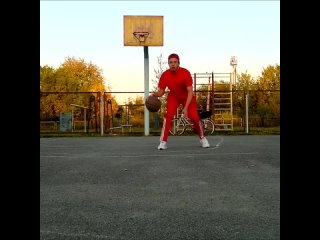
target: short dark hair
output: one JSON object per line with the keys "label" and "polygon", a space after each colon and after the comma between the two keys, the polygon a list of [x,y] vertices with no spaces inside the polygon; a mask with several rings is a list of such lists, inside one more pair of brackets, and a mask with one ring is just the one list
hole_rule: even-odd
{"label": "short dark hair", "polygon": [[170,58],[174,58],[178,59],[179,64],[180,62],[180,60],[178,54],[173,53],[169,55],[168,60],[169,62]]}

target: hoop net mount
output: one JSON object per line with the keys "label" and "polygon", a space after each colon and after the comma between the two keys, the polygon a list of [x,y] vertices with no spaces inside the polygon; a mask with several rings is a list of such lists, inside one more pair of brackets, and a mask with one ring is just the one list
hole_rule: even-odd
{"label": "hoop net mount", "polygon": [[149,32],[133,32],[133,34],[135,37],[136,38],[141,42],[145,42],[146,38],[149,36]]}

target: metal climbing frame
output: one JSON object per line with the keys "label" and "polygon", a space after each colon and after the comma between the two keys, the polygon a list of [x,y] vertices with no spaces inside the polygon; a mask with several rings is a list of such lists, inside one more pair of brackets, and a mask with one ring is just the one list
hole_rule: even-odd
{"label": "metal climbing frame", "polygon": [[203,99],[197,99],[197,103],[202,102],[206,107],[204,108],[208,111],[212,111],[211,119],[213,119],[215,123],[215,130],[220,131],[233,130],[233,118],[232,95],[232,73],[215,73],[194,73],[193,77],[194,85],[194,91],[197,98],[205,98],[205,104]]}

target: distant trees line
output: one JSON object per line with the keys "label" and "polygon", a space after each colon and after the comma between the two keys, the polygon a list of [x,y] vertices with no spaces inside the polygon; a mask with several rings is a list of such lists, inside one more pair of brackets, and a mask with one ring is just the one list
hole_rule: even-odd
{"label": "distant trees line", "polygon": [[[262,121],[267,118],[280,118],[280,65],[274,64],[262,69],[261,75],[254,79],[247,71],[237,75],[237,80],[234,86],[232,87],[233,91],[232,100],[234,116],[241,117],[245,115],[245,103],[244,99],[245,93],[249,93],[249,112],[250,116],[258,117]],[[56,69],[47,65],[40,67],[40,93],[53,92],[68,92],[107,93],[106,97],[111,100],[113,109],[115,114],[122,107],[117,104],[115,97],[111,95],[111,91],[107,86],[102,70],[97,66],[92,63],[87,63],[82,59],[71,58],[69,57]],[[59,106],[58,111],[64,111],[69,109],[71,103],[87,106],[91,104],[96,94],[89,96],[85,94],[71,94],[63,97],[63,102],[58,94],[50,94],[40,98],[40,118],[44,118],[49,119],[53,117],[54,106]],[[137,124],[143,124],[143,97],[137,96],[128,99],[127,105],[130,107],[131,121]],[[162,61],[162,54],[158,58],[158,69],[154,69],[155,79],[152,79],[154,88],[151,91],[155,90],[160,77],[163,71],[167,69],[164,61]],[[215,87],[214,91],[229,91],[228,87],[217,84],[217,88]],[[204,86],[197,88],[200,92],[208,89]],[[201,98],[199,98],[198,105],[203,105]]]}

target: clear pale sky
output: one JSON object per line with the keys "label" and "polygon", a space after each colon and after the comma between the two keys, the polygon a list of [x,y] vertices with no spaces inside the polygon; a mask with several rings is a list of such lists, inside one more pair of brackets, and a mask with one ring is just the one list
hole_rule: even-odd
{"label": "clear pale sky", "polygon": [[156,79],[153,69],[159,69],[157,58],[161,53],[165,61],[170,53],[177,53],[180,57],[180,66],[186,68],[192,73],[228,73],[232,71],[230,64],[230,58],[235,55],[238,61],[237,73],[242,73],[246,71],[254,78],[260,75],[264,68],[273,64],[280,64],[280,0],[268,1],[50,1],[40,0],[40,66],[46,65],[56,68],[62,64],[67,57],[74,57],[94,64],[102,69],[106,85],[110,87],[112,91],[144,91],[144,56],[143,47],[124,46],[123,33],[123,15],[140,15],[163,16],[164,34],[164,46],[148,47],[149,55],[149,67],[150,91],[153,87],[152,79]]}

